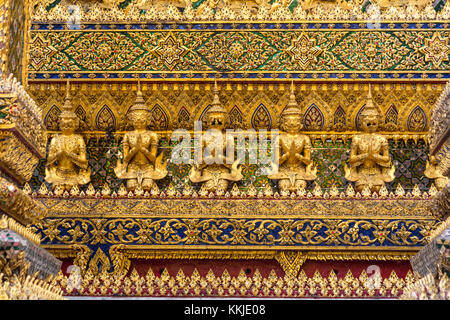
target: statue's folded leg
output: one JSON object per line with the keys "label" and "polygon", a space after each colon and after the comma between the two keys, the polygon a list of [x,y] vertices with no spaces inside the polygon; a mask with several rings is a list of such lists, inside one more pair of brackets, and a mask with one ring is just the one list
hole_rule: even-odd
{"label": "statue's folded leg", "polygon": [[152,179],[146,178],[147,179],[143,179],[142,184],[142,189],[147,190],[148,190],[152,189],[154,182]]}
{"label": "statue's folded leg", "polygon": [[296,190],[301,189],[306,189],[306,185],[307,185],[306,181],[302,180],[296,180],[295,184],[295,188]]}
{"label": "statue's folded leg", "polygon": [[126,183],[127,185],[127,189],[129,190],[133,190],[137,188],[138,184],[137,179],[128,179]]}
{"label": "statue's folded leg", "polygon": [[278,183],[278,184],[280,191],[288,191],[291,187],[291,183],[289,179],[280,179]]}

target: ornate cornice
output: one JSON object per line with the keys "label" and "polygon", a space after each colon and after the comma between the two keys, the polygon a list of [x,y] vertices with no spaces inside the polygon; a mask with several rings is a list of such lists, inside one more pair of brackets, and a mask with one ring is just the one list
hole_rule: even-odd
{"label": "ornate cornice", "polygon": [[0,131],[5,131],[13,133],[29,151],[37,157],[44,157],[46,148],[47,137],[44,127],[42,116],[42,111],[26,91],[24,87],[11,75],[7,78],[0,79]]}
{"label": "ornate cornice", "polygon": [[46,208],[34,200],[28,195],[20,189],[18,189],[15,185],[0,177],[0,211],[7,213],[9,215],[24,225],[37,222],[46,216],[47,212]]}
{"label": "ornate cornice", "polygon": [[2,215],[0,219],[0,230],[10,229],[11,230],[15,232],[38,245],[40,244],[40,237],[32,232],[29,228],[25,227],[18,223],[13,219],[6,216],[7,215]]}
{"label": "ornate cornice", "polygon": [[[218,22],[203,23],[159,24],[152,23],[126,24],[87,24],[71,30],[64,24],[34,24],[31,33],[31,45],[29,55],[29,81],[60,81],[65,78],[81,81],[103,80],[112,81],[129,81],[138,77],[155,81],[209,81],[218,77],[233,81],[284,81],[291,79],[326,82],[331,81],[444,81],[448,79],[449,25],[442,21],[430,23],[392,22],[382,22],[379,28],[373,29],[368,27],[367,23],[350,21],[344,23],[336,21],[316,23],[306,22],[260,23],[255,22],[234,24]],[[165,50],[170,50],[171,54],[167,55]]]}
{"label": "ornate cornice", "polygon": [[428,241],[432,231],[438,226],[438,222],[430,213],[428,207],[429,200],[405,198],[377,200],[369,199],[311,199],[305,198],[293,199],[289,198],[281,199],[213,199],[209,198],[189,199],[138,199],[120,198],[114,199],[100,198],[70,199],[58,198],[38,198],[50,210],[47,218],[33,226],[33,230],[41,235],[43,244],[69,247],[74,244],[91,245],[106,244],[110,245],[125,244],[134,249],[151,250],[155,249],[174,250],[181,247],[196,250],[240,250],[284,250],[288,249],[303,250],[326,250],[331,248],[345,250],[417,250]]}
{"label": "ornate cornice", "polygon": [[[154,22],[167,21],[174,23],[189,21],[259,22],[276,22],[282,20],[303,21],[344,20],[361,20],[376,24],[380,19],[393,21],[405,19],[418,21],[422,20],[429,21],[437,19],[448,19],[450,15],[450,8],[444,4],[437,6],[430,0],[415,1],[407,5],[402,1],[372,1],[368,4],[364,2],[351,0],[343,2],[311,1],[306,2],[277,0],[273,1],[233,0],[224,2],[198,0],[194,1],[146,0],[136,2],[127,0],[90,1],[89,6],[82,2],[67,1],[55,0],[33,0],[34,8],[32,19],[39,22],[68,22],[72,25],[82,22],[105,22],[109,23],[124,22],[130,23],[135,22],[150,21]],[[71,10],[67,9],[72,4]]]}

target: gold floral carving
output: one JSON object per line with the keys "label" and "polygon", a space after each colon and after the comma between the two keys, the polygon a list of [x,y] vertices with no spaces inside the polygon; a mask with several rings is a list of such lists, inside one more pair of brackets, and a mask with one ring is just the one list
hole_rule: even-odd
{"label": "gold floral carving", "polygon": [[282,251],[274,257],[280,264],[284,271],[286,275],[296,277],[301,267],[307,258],[307,256],[301,252],[297,251]]}
{"label": "gold floral carving", "polygon": [[[233,197],[196,198],[179,196],[156,198],[130,195],[132,196],[118,197],[108,196],[102,197],[100,202],[96,195],[101,193],[94,192],[92,196],[80,197],[75,196],[70,198],[41,196],[36,195],[35,200],[47,208],[51,217],[82,216],[94,216],[98,213],[108,213],[107,216],[116,217],[131,215],[135,216],[140,215],[151,217],[169,214],[178,214],[182,217],[189,216],[233,214],[240,217],[255,216],[278,217],[282,216],[289,217],[297,216],[310,217],[399,217],[433,218],[429,211],[430,195],[426,193],[413,196],[411,193],[398,196],[392,194],[375,198],[370,194],[365,196],[357,195],[353,192],[353,196],[322,197],[298,195],[275,198],[273,196],[260,198],[256,196],[250,197],[244,194]],[[70,212],[66,209],[70,207]]]}
{"label": "gold floral carving", "polygon": [[316,46],[316,39],[310,39],[306,33],[302,33],[298,38],[293,40],[291,46],[287,50],[293,61],[299,65],[300,69],[305,70],[311,63],[317,61],[317,56],[320,55],[323,50],[320,47]]}
{"label": "gold floral carving", "polygon": [[53,56],[58,52],[50,43],[49,39],[44,39],[40,34],[34,38],[32,43],[30,47],[29,56],[29,62],[33,67],[33,68],[37,70],[41,68],[43,64],[47,63],[51,58]]}
{"label": "gold floral carving", "polygon": [[158,56],[162,63],[166,65],[170,71],[173,69],[175,63],[179,60],[187,53],[189,49],[185,47],[182,43],[179,42],[179,39],[175,38],[173,34],[169,32],[169,34],[166,38],[159,41],[158,45],[154,49],[154,53]]}
{"label": "gold floral carving", "polygon": [[[355,133],[356,127],[355,123],[358,112],[365,105],[368,88],[367,84],[314,84],[298,83],[295,88],[295,96],[304,113],[313,103],[322,112],[324,119],[322,130],[315,132],[306,132],[311,138],[333,138],[344,137]],[[213,99],[213,84],[186,84],[180,83],[160,84],[144,82],[141,87],[147,105],[151,109],[158,105],[172,128],[181,128],[177,117],[178,113],[188,113],[183,128],[193,127],[193,122],[199,119],[202,113]],[[402,134],[409,131],[409,137],[414,140],[425,137],[426,132],[410,132],[408,128],[408,118],[414,108],[419,104],[427,118],[431,118],[431,111],[444,88],[444,84],[426,84],[414,86],[410,84],[372,84],[374,100],[384,116],[393,104],[398,111],[396,132],[385,132],[386,128],[380,127],[382,132],[392,138],[397,136],[400,140]],[[85,122],[87,127],[84,132],[94,135],[97,130],[95,121],[100,109],[106,104],[115,118],[117,134],[124,134],[127,122],[126,115],[129,108],[134,104],[137,87],[135,84],[102,83],[96,84],[81,83],[73,85],[72,102],[74,106],[81,106],[86,114]],[[274,129],[278,127],[279,118],[289,99],[290,92],[288,84],[241,84],[218,82],[221,102],[229,113],[236,105],[242,116],[241,128],[252,128],[252,116],[260,105],[266,107]],[[31,84],[29,93],[42,109],[45,118],[54,105],[61,110],[63,103],[60,98],[64,93],[64,86],[57,84]],[[334,125],[334,115],[339,106],[344,112],[345,125],[337,133]]]}
{"label": "gold floral carving", "polygon": [[449,41],[449,37],[442,37],[438,33],[434,33],[431,39],[425,39],[425,45],[418,50],[423,53],[424,53],[425,57],[425,61],[431,62],[435,68],[439,68],[439,67],[443,61],[449,61],[450,49]]}
{"label": "gold floral carving", "polygon": [[[229,21],[245,21],[254,20],[258,21],[303,20],[309,21],[328,20],[346,21],[351,17],[358,21],[367,21],[372,18],[372,13],[361,10],[362,0],[350,1],[338,0],[334,1],[318,0],[311,0],[294,2],[287,0],[270,1],[266,0],[230,0],[222,1],[206,0],[198,6],[192,6],[196,1],[184,0],[141,0],[130,2],[123,8],[120,4],[125,2],[117,0],[108,0],[96,1],[92,0],[86,5],[79,6],[79,13],[83,21],[97,22],[102,21],[147,21],[206,21],[222,20]],[[404,18],[415,20],[433,20],[437,19],[448,20],[450,16],[449,8],[445,6],[440,12],[436,12],[430,0],[419,0],[406,3],[400,0],[393,1],[377,0],[373,2],[379,9],[378,18],[389,21]],[[67,9],[67,5],[73,5],[73,1],[62,1],[49,11],[45,9],[54,1],[48,0],[33,0],[33,6],[32,19],[36,21],[49,22],[65,22],[71,17]]]}

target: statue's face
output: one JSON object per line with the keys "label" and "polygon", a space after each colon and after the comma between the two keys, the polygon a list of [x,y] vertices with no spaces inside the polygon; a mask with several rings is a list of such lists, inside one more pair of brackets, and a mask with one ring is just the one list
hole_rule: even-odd
{"label": "statue's face", "polygon": [[78,127],[78,118],[74,118],[69,116],[61,116],[59,123],[60,130],[64,132],[71,132],[75,131]]}
{"label": "statue's face", "polygon": [[283,130],[284,130],[289,133],[295,133],[300,131],[302,127],[301,119],[300,115],[293,114],[291,115],[285,115],[283,118]]}
{"label": "statue's face", "polygon": [[142,110],[138,110],[136,111],[132,111],[129,115],[129,119],[131,124],[135,130],[144,129],[145,129],[149,121],[150,114],[146,111]]}
{"label": "statue's face", "polygon": [[376,132],[378,128],[378,116],[376,115],[367,115],[363,117],[362,122],[362,127],[363,131],[367,132],[372,133]]}
{"label": "statue's face", "polygon": [[225,127],[226,117],[223,113],[219,113],[213,112],[208,115],[208,127],[212,129],[214,129],[223,130]]}

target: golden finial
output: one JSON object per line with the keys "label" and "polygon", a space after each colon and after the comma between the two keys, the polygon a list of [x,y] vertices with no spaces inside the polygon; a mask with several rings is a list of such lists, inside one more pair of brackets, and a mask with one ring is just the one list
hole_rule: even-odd
{"label": "golden finial", "polygon": [[71,80],[67,79],[66,86],[66,97],[65,99],[67,100],[71,98],[70,95],[70,81]]}
{"label": "golden finial", "polygon": [[138,78],[137,92],[138,96],[139,94],[142,95],[140,82],[140,78]]}
{"label": "golden finial", "polygon": [[71,101],[70,90],[70,83],[69,79],[67,79],[66,86],[66,95],[63,107],[63,110],[60,116],[61,117],[73,118],[73,119],[77,118],[76,114],[74,113]]}
{"label": "golden finial", "polygon": [[368,91],[366,104],[363,111],[361,112],[361,116],[374,115],[380,116],[379,115],[378,110],[374,104],[371,91],[371,84],[369,84],[369,91]]}
{"label": "golden finial", "polygon": [[213,106],[207,111],[209,112],[213,112],[226,113],[226,111],[221,104],[219,96],[219,92],[217,84],[217,80],[215,79],[213,91],[214,95],[213,101],[211,105]]}
{"label": "golden finial", "polygon": [[137,92],[135,101],[133,105],[129,110],[128,112],[136,111],[139,110],[150,111],[146,105],[145,102],[141,89],[140,80],[138,77]]}
{"label": "golden finial", "polygon": [[294,82],[292,79],[291,84],[290,95],[288,103],[286,108],[283,110],[282,115],[295,114],[301,115],[301,111],[296,100],[295,91]]}

